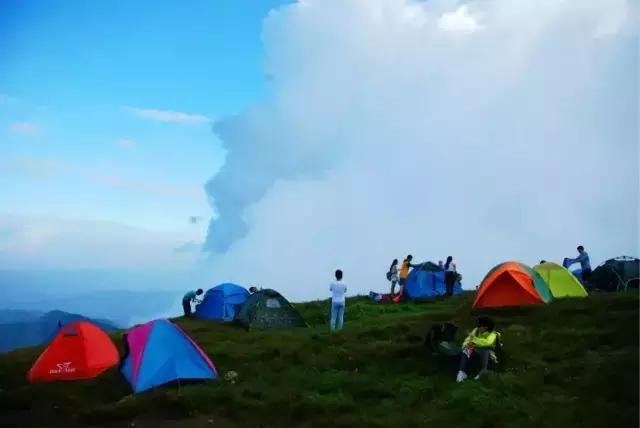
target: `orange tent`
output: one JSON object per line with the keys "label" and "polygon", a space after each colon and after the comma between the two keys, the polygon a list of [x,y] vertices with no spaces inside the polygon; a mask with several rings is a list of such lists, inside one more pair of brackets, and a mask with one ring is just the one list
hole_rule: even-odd
{"label": "orange tent", "polygon": [[546,303],[550,301],[552,297],[548,286],[539,274],[529,267],[523,264],[516,262],[507,262],[497,266],[489,272],[482,282],[477,293],[472,308],[515,306]]}
{"label": "orange tent", "polygon": [[93,378],[117,364],[119,360],[118,351],[107,334],[97,326],[86,321],[72,323],[60,330],[50,344],[36,361],[28,373],[28,381],[33,382],[41,381],[45,382],[61,380],[76,380]]}

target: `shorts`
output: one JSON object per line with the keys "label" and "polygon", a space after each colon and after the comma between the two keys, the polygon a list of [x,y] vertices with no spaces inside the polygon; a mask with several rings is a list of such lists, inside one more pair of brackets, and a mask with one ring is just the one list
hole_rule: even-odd
{"label": "shorts", "polygon": [[584,269],[581,274],[584,282],[589,282],[591,278],[592,270],[590,269]]}
{"label": "shorts", "polygon": [[406,281],[406,278],[401,277],[399,280],[399,285],[404,286]]}

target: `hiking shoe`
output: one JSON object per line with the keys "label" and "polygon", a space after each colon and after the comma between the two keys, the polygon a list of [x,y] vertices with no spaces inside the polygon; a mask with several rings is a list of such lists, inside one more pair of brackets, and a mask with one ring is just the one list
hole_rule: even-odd
{"label": "hiking shoe", "polygon": [[459,383],[463,382],[467,377],[467,375],[465,372],[461,371],[459,371],[456,378],[456,382]]}

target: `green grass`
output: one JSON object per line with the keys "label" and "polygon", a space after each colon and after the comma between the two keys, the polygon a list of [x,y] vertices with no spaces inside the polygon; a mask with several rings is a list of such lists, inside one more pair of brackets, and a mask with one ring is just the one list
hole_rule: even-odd
{"label": "green grass", "polygon": [[[345,331],[331,335],[327,332],[328,301],[296,304],[311,328],[285,331],[247,331],[235,325],[183,319],[176,320],[212,358],[221,375],[219,380],[206,383],[167,386],[134,396],[115,368],[93,381],[29,385],[24,376],[42,348],[19,350],[0,356],[0,419],[3,426],[112,426],[323,427],[537,427],[638,427],[638,295],[597,294],[586,299],[560,300],[546,306],[485,311],[495,319],[504,339],[508,358],[500,371],[482,380],[455,384],[456,361],[429,356],[423,345],[423,336],[432,323],[453,320],[460,328],[458,340],[472,327],[478,314],[470,311],[471,294],[445,300],[383,305],[360,298],[348,299]],[[230,369],[240,374],[235,385],[223,380],[223,376]]]}

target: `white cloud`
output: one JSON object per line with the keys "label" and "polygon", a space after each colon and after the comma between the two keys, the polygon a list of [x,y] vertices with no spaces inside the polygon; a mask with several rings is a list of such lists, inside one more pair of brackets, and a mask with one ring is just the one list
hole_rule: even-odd
{"label": "white cloud", "polygon": [[122,138],[115,141],[115,145],[120,148],[125,149],[132,149],[136,147],[136,142],[130,139]]}
{"label": "white cloud", "polygon": [[9,131],[13,133],[19,134],[30,135],[36,135],[41,132],[41,128],[38,124],[29,122],[14,122],[9,127]]}
{"label": "white cloud", "polygon": [[101,268],[108,269],[130,268],[135,269],[160,268],[164,269],[193,267],[199,257],[198,253],[191,251],[178,252],[174,249],[184,243],[185,236],[189,236],[187,229],[161,230],[147,230],[122,224],[104,221],[64,218],[50,216],[16,215],[0,213],[0,265],[6,268],[40,268],[73,269]]}
{"label": "white cloud", "polygon": [[492,266],[509,258],[531,263],[573,255],[577,243],[587,246],[594,264],[618,254],[638,255],[638,80],[637,41],[634,32],[619,31],[606,38],[596,38],[604,22],[619,21],[620,5],[604,0],[529,2],[509,0],[467,1],[472,15],[481,17],[482,29],[463,41],[447,36],[438,25],[438,18],[459,6],[459,1],[368,0],[329,0],[286,6],[270,14],[264,25],[266,74],[273,75],[273,98],[217,123],[215,129],[228,150],[225,166],[206,186],[218,217],[211,225],[205,248],[215,253],[210,262],[212,277],[276,287],[295,299],[325,296],[334,268],[344,268],[351,293],[388,287],[383,275],[392,259],[411,253],[419,260],[437,260],[453,254],[469,288],[475,286]]}
{"label": "white cloud", "polygon": [[164,122],[187,123],[193,124],[196,123],[204,123],[211,122],[209,118],[201,114],[194,114],[176,111],[169,111],[152,109],[132,108],[127,108],[130,112],[139,117],[152,120]]}
{"label": "white cloud", "polygon": [[482,29],[482,28],[474,17],[470,13],[468,5],[465,4],[460,6],[453,12],[444,13],[438,21],[438,27],[444,31],[462,33],[470,33]]}

